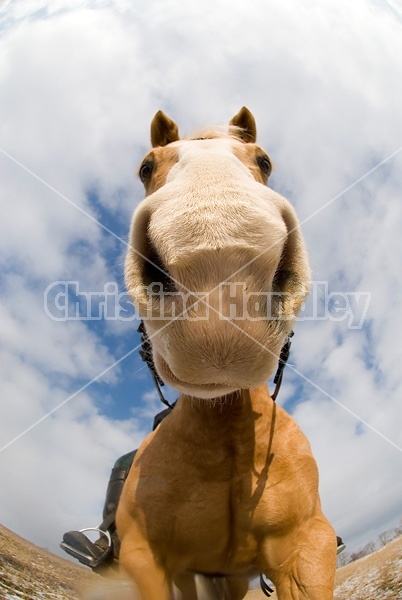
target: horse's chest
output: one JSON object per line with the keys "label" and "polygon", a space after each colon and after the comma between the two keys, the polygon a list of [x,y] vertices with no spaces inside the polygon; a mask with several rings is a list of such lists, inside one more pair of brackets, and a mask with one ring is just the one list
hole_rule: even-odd
{"label": "horse's chest", "polygon": [[203,478],[195,478],[189,473],[187,477],[161,478],[159,484],[150,486],[151,492],[136,496],[144,510],[147,533],[152,545],[165,553],[165,560],[175,561],[185,559],[186,564],[182,567],[200,572],[207,572],[211,569],[225,571],[246,569],[255,562],[257,547],[255,531],[258,527],[255,515],[256,499],[253,494],[257,486],[252,484],[250,473],[247,477],[231,476],[228,471],[215,478],[207,475]]}
{"label": "horse's chest", "polygon": [[152,456],[144,452],[135,469],[138,478],[133,497],[148,538],[155,550],[169,557],[186,557],[190,561],[186,568],[207,571],[209,563],[222,568],[246,568],[253,563],[257,550],[257,542],[263,529],[271,528],[279,514],[274,509],[272,519],[265,509],[267,504],[272,506],[275,492],[270,491],[268,484],[268,466],[272,467],[270,456],[264,436],[264,443],[258,448],[253,437],[251,445],[248,438],[234,447],[233,437],[216,436],[212,439],[206,439],[205,444],[179,443],[172,445],[158,443],[160,436],[155,435]]}

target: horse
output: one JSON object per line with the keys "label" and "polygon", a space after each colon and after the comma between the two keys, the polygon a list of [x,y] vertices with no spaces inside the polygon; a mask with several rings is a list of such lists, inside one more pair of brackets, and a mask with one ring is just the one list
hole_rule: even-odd
{"label": "horse", "polygon": [[117,531],[121,542],[120,565],[135,583],[141,600],[171,600],[174,585],[186,600],[197,600],[197,574],[208,577],[219,591],[219,599],[241,600],[247,593],[250,578],[261,572],[274,583],[279,600],[332,600],[336,560],[336,534],[321,509],[318,487],[318,470],[308,441],[290,415],[273,401],[266,383],[275,370],[283,343],[290,333],[309,288],[310,274],[308,259],[297,216],[289,201],[267,186],[272,167],[270,156],[256,143],[256,122],[251,112],[244,107],[230,120],[228,128],[211,128],[187,139],[180,138],[177,124],[160,110],[151,122],[152,149],[145,157],[138,172],[147,193],[133,214],[125,270],[126,284],[151,342],[153,362],[161,379],[181,393],[173,410],[141,444],[124,487],[117,514]]}

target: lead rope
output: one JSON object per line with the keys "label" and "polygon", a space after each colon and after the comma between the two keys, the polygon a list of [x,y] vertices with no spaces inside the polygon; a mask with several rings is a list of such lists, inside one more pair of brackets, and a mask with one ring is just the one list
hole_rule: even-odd
{"label": "lead rope", "polygon": [[[273,393],[271,397],[273,401],[275,401],[279,392],[281,385],[283,377],[283,373],[289,357],[291,345],[291,339],[295,333],[291,330],[281,350],[279,359],[278,366],[274,379],[275,388]],[[266,582],[262,573],[260,573],[260,587],[265,596],[270,597],[274,591]]]}

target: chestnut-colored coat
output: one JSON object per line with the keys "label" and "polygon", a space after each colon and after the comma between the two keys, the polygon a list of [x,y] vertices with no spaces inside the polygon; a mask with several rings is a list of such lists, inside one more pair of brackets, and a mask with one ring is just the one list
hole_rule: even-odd
{"label": "chestnut-colored coat", "polygon": [[172,579],[182,589],[186,600],[196,599],[192,573],[226,575],[225,599],[241,600],[247,591],[247,578],[261,571],[275,583],[280,600],[297,599],[328,600],[333,599],[336,547],[335,533],[321,512],[318,490],[317,468],[307,440],[293,419],[270,399],[267,387],[263,386],[236,394],[222,402],[209,403],[181,395],[174,410],[144,442],[136,456],[122,495],[117,518],[118,534],[122,541],[120,562],[137,584],[142,600],[169,600]]}

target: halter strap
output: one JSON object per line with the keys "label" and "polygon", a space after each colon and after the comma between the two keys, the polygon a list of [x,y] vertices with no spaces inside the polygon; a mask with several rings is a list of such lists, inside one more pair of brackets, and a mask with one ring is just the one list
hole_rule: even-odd
{"label": "halter strap", "polygon": [[165,384],[158,374],[153,360],[152,351],[152,347],[147,333],[145,329],[144,323],[142,320],[137,330],[141,336],[141,348],[139,352],[141,358],[147,365],[151,373],[160,401],[171,409],[174,406],[168,402],[165,398],[162,392],[161,387],[165,385]]}
{"label": "halter strap", "polygon": [[291,344],[291,339],[294,335],[294,331],[290,331],[286,340],[281,350],[279,359],[278,363],[278,367],[274,379],[275,389],[271,397],[273,401],[275,401],[279,392],[281,385],[283,377],[283,372],[288,360],[290,352]]}

